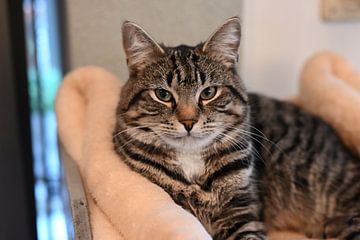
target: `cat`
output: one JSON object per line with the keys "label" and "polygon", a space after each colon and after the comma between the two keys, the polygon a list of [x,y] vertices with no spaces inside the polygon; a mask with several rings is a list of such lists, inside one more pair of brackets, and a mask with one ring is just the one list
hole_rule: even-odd
{"label": "cat", "polygon": [[295,105],[253,93],[248,93],[236,70],[241,31],[239,17],[234,17],[225,21],[206,41],[194,46],[181,45],[176,47],[168,47],[158,43],[137,24],[127,21],[123,23],[123,43],[129,71],[129,79],[123,88],[117,110],[116,125],[113,135],[115,151],[128,166],[165,190],[175,202],[197,217],[214,239],[264,240],[268,230],[290,230],[305,233],[308,237],[325,238],[337,238],[351,240],[360,239],[360,158],[346,148],[334,131],[320,119],[305,112]]}

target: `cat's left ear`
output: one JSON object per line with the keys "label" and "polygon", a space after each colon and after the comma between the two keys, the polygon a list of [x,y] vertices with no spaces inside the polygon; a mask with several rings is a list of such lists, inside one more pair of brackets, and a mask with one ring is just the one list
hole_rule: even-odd
{"label": "cat's left ear", "polygon": [[233,17],[226,20],[209,38],[202,46],[202,51],[207,54],[211,57],[219,61],[228,67],[232,67],[236,63],[238,56],[238,50],[240,43],[241,34],[240,19],[237,17]]}
{"label": "cat's left ear", "polygon": [[164,51],[159,44],[154,41],[152,37],[143,29],[138,25],[134,23],[126,20],[123,24],[122,28],[123,46],[126,54],[128,67],[131,72],[139,71],[143,69],[148,65],[153,62],[164,54]]}

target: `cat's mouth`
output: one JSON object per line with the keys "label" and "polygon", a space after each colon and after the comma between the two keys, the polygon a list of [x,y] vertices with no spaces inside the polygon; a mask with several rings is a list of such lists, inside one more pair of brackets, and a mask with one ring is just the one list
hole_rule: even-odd
{"label": "cat's mouth", "polygon": [[192,149],[196,149],[204,147],[211,143],[211,142],[213,140],[213,136],[207,134],[205,135],[202,134],[200,135],[192,133],[186,133],[186,134],[175,136],[168,136],[164,138],[163,137],[164,142],[177,148]]}
{"label": "cat's mouth", "polygon": [[174,139],[201,139],[205,137],[203,136],[197,136],[193,134],[189,133],[185,134],[187,135],[181,136],[175,136]]}
{"label": "cat's mouth", "polygon": [[193,132],[186,132],[188,133],[184,133],[174,136],[172,136],[173,139],[178,140],[199,140],[206,139],[208,136],[208,134],[201,134]]}

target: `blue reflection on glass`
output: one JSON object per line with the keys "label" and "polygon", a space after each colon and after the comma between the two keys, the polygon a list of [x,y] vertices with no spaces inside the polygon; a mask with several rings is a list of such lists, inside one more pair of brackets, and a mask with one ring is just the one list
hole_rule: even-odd
{"label": "blue reflection on glass", "polygon": [[37,217],[37,231],[39,240],[64,240],[69,239],[68,233],[70,226],[66,225],[65,209],[62,192],[63,188],[61,178],[62,178],[61,169],[58,151],[56,129],[56,121],[54,111],[54,101],[57,89],[62,79],[58,23],[57,14],[57,0],[23,0],[23,4],[26,36],[28,68],[28,77],[31,112],[31,123],[34,165],[35,187],[35,194]]}

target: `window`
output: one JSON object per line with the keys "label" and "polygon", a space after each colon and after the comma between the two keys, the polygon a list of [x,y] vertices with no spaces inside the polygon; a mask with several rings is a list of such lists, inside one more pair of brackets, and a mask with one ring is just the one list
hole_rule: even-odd
{"label": "window", "polygon": [[57,1],[37,0],[23,0],[23,9],[24,13],[27,56],[27,69],[29,92],[32,141],[32,145],[34,164],[33,164],[35,183],[36,218],[38,239],[40,240],[55,239],[64,240],[68,239],[68,231],[65,219],[65,208],[62,197],[61,174],[61,166],[58,151],[56,129],[56,122],[54,110],[54,101],[57,89],[62,78],[59,35],[58,12]]}

